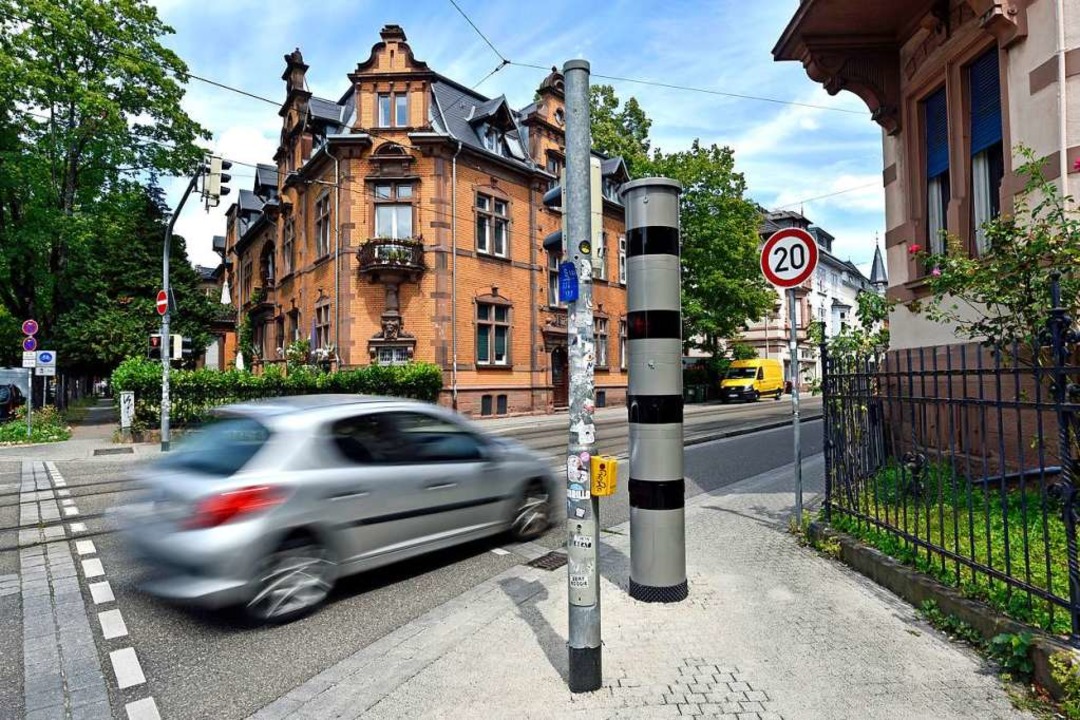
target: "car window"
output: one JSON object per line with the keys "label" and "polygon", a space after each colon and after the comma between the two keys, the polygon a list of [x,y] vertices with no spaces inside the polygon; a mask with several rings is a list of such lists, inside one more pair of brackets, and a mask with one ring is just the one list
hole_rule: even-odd
{"label": "car window", "polygon": [[484,443],[465,427],[449,420],[421,413],[402,412],[394,414],[395,424],[411,457],[420,462],[448,462],[481,460],[484,456]]}
{"label": "car window", "polygon": [[759,368],[757,372],[757,379],[759,380],[763,380],[764,378],[764,373],[763,368]]}
{"label": "car window", "polygon": [[0,386],[0,403],[4,403],[9,402],[12,398],[12,396],[9,388],[4,386]]}
{"label": "car window", "polygon": [[726,378],[730,379],[754,379],[756,375],[754,368],[746,367],[740,367],[738,368],[729,368]]}
{"label": "car window", "polygon": [[225,476],[232,475],[245,466],[266,443],[270,436],[269,430],[254,419],[243,417],[234,417],[210,423],[184,437],[175,451],[162,458],[160,464],[166,468],[187,469],[206,474]]}
{"label": "car window", "polygon": [[341,454],[350,461],[360,464],[402,462],[409,460],[409,453],[391,417],[385,413],[371,413],[344,419],[334,423],[331,429],[332,442]]}

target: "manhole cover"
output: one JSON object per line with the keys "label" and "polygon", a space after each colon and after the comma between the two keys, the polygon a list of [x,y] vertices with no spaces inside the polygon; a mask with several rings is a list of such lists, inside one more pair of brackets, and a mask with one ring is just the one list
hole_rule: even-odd
{"label": "manhole cover", "polygon": [[525,563],[529,566],[551,571],[553,571],[567,564],[567,554],[560,552],[551,552],[527,563]]}
{"label": "manhole cover", "polygon": [[96,449],[92,452],[94,456],[126,454],[133,454],[133,448],[127,447],[122,447],[120,448],[112,448]]}

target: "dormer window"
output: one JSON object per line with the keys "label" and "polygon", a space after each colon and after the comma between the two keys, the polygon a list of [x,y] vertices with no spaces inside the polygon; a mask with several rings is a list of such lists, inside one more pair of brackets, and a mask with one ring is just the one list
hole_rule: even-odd
{"label": "dormer window", "polygon": [[495,153],[502,154],[502,135],[498,130],[488,125],[484,130],[483,135],[483,142],[486,149]]}
{"label": "dormer window", "polygon": [[408,127],[408,94],[403,93],[378,93],[377,98],[377,121],[379,127]]}

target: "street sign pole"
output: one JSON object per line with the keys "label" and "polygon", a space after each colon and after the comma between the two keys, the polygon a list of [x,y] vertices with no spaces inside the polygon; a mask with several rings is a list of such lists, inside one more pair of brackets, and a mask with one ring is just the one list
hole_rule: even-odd
{"label": "street sign pole", "polygon": [[569,642],[568,683],[571,693],[597,691],[602,684],[601,607],[599,580],[599,500],[592,492],[592,458],[596,454],[594,417],[595,399],[594,371],[595,353],[593,329],[592,272],[593,234],[591,230],[590,174],[591,150],[589,83],[590,65],[585,60],[570,60],[564,64],[566,115],[566,164],[564,258],[577,266],[579,293],[568,309],[568,329],[570,384],[570,421],[567,461],[567,523]]}
{"label": "street sign pole", "polygon": [[803,520],[803,496],[800,418],[799,379],[798,350],[797,301],[795,288],[790,288],[788,294],[790,325],[790,336],[789,343],[792,373],[792,405],[794,448],[795,486],[795,516],[798,523],[797,527],[801,528]]}
{"label": "street sign pole", "polygon": [[171,308],[168,303],[171,298],[169,282],[170,256],[171,240],[175,223],[190,194],[194,190],[203,170],[203,165],[200,163],[170,219],[165,232],[163,255],[163,277],[162,286],[166,299],[165,311],[162,315],[161,329],[162,345],[161,359],[162,365],[162,393],[160,419],[161,452],[169,452],[170,446],[170,354],[163,345],[170,336],[170,320]]}

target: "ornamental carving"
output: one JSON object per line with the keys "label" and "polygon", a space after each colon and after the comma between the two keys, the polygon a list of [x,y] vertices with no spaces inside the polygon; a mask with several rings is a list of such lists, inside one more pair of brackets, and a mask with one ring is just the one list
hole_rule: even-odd
{"label": "ornamental carving", "polygon": [[1027,37],[1027,8],[1033,0],[965,0],[966,4],[970,7],[983,29],[993,34],[1002,48],[1007,48]]}
{"label": "ornamental carving", "polygon": [[838,46],[825,42],[817,43],[811,38],[805,38],[806,52],[803,62],[809,77],[822,84],[831,95],[836,95],[842,90],[850,91],[862,99],[871,111],[872,119],[880,125],[892,136],[900,131],[900,74],[898,49],[895,45],[877,44],[856,46],[848,45]]}

